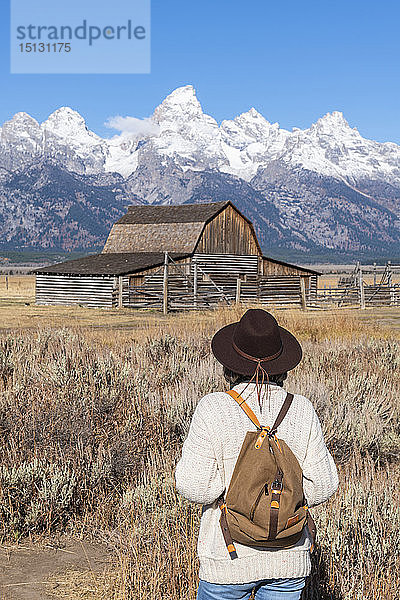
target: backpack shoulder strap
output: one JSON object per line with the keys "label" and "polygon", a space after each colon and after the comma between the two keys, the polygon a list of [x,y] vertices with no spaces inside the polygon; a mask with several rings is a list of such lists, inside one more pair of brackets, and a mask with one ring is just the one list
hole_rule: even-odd
{"label": "backpack shoulder strap", "polygon": [[258,429],[262,429],[262,428],[258,419],[252,410],[247,404],[243,398],[234,390],[230,390],[226,392],[238,403],[238,404],[257,428]]}
{"label": "backpack shoulder strap", "polygon": [[270,431],[270,435],[274,435],[276,432],[278,428],[284,419],[292,403],[294,397],[292,393],[287,393],[286,397],[282,406]]}

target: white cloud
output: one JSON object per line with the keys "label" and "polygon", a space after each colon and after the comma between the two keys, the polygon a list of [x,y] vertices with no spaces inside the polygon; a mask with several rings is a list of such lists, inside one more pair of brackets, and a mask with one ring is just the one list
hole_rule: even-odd
{"label": "white cloud", "polygon": [[160,127],[149,118],[139,119],[140,118],[130,117],[114,116],[109,118],[105,123],[106,127],[120,131],[122,136],[135,138],[142,137],[148,137],[158,135]]}

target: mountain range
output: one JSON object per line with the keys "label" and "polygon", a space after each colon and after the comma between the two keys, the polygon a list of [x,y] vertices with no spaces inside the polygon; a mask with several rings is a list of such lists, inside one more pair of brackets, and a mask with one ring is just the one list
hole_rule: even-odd
{"label": "mountain range", "polygon": [[381,143],[363,138],[358,131],[350,126],[340,112],[328,113],[307,129],[286,130],[268,121],[253,108],[231,120],[218,121],[203,112],[192,85],[175,90],[156,108],[150,118],[114,117],[109,124],[121,132],[107,140],[88,130],[82,115],[68,107],[59,108],[40,124],[26,113],[18,113],[0,129],[0,248],[5,250],[26,249],[88,250],[102,245],[112,224],[124,213],[127,204],[174,204],[230,200],[253,221],[265,253],[282,257],[296,255],[311,259],[316,256],[340,256],[344,258],[378,258],[400,256],[400,146],[389,142]]}

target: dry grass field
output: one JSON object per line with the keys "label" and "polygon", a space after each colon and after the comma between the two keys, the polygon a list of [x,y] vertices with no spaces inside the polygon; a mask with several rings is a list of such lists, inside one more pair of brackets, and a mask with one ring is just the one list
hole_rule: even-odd
{"label": "dry grass field", "polygon": [[[0,588],[6,599],[53,597],[74,600],[194,600],[197,581],[196,537],[201,509],[176,495],[172,474],[196,404],[202,395],[225,387],[221,370],[210,353],[209,340],[216,329],[242,315],[242,307],[224,308],[215,311],[173,315],[60,307],[35,307],[28,293],[6,297],[0,290],[0,533],[3,548],[24,548],[27,543],[39,546],[45,541],[64,538],[86,541],[108,550],[109,564],[100,572],[82,565],[52,574],[41,583],[44,595],[20,595],[22,587]],[[295,310],[275,312],[280,323],[298,335],[304,350],[304,360],[289,376],[286,389],[309,396],[321,417],[326,439],[340,471],[340,489],[330,502],[312,511],[319,526],[319,541],[313,557],[313,570],[303,600],[397,600],[400,571],[400,311],[303,312]]]}
{"label": "dry grass field", "polygon": [[[342,276],[335,274],[324,274],[318,278],[318,285],[319,289],[326,289],[330,287],[337,289],[339,281]],[[374,278],[373,274],[367,273],[363,274],[363,278],[364,282],[368,285],[374,285]],[[392,279],[393,284],[400,284],[400,274],[394,272]],[[379,284],[381,280],[382,274],[378,274],[376,278],[376,283]]]}
{"label": "dry grass field", "polygon": [[2,274],[0,277],[0,298],[5,299],[19,298],[28,299],[34,301],[35,279],[34,275],[6,275]]}

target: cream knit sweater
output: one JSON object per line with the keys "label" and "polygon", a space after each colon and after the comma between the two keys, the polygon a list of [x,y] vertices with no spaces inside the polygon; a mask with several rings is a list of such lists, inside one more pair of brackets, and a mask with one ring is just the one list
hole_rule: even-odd
{"label": "cream knit sweater", "polygon": [[[187,438],[183,445],[182,456],[176,467],[175,476],[177,490],[186,498],[203,506],[197,550],[200,562],[200,578],[209,582],[223,584],[245,583],[266,579],[304,577],[310,573],[310,541],[307,529],[299,543],[290,549],[276,550],[249,547],[236,543],[238,558],[232,561],[228,554],[219,524],[220,511],[215,502],[222,492],[228,488],[236,460],[247,431],[255,430],[255,426],[232,398],[224,392],[216,392],[203,397],[195,410]],[[307,502],[310,507],[326,501],[338,488],[338,476],[334,462],[325,445],[319,420],[310,401],[302,396],[296,394],[289,410],[276,435],[287,443],[296,456],[303,471],[303,486]],[[286,392],[281,387],[270,384],[270,401],[264,401],[262,415],[259,409],[254,383],[248,385],[243,396],[263,425],[272,425],[286,396]],[[247,384],[239,384],[233,388],[240,394]]]}

